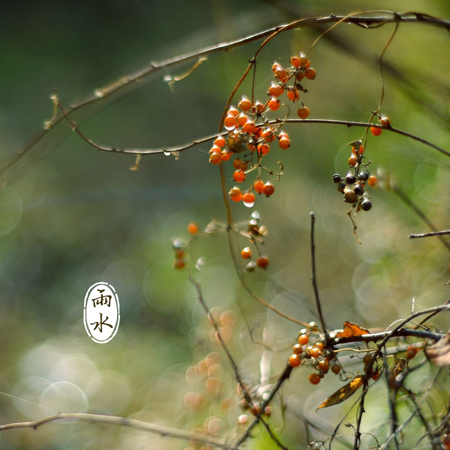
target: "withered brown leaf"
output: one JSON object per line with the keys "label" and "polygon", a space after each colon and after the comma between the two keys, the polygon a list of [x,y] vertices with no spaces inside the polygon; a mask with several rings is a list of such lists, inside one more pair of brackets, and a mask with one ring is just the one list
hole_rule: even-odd
{"label": "withered brown leaf", "polygon": [[433,364],[440,367],[445,366],[450,366],[450,331],[448,331],[445,337],[437,342],[437,343],[431,346],[425,348],[425,352],[428,357]]}
{"label": "withered brown leaf", "polygon": [[350,397],[364,382],[365,376],[360,375],[355,377],[352,381],[347,384],[334,393],[323,402],[317,409],[319,409],[327,407],[338,404],[344,401]]}
{"label": "withered brown leaf", "polygon": [[343,325],[343,331],[339,333],[335,334],[337,338],[344,338],[358,336],[369,334],[368,330],[363,328],[356,324],[346,321]]}

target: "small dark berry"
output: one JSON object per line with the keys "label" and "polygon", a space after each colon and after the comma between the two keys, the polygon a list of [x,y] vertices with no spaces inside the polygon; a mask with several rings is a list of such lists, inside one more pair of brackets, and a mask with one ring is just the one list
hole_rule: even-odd
{"label": "small dark berry", "polygon": [[361,204],[361,208],[365,211],[369,211],[372,207],[372,203],[368,200],[366,198]]}
{"label": "small dark berry", "polygon": [[357,201],[357,197],[354,191],[352,190],[346,190],[344,194],[344,198],[345,202],[353,204]]}
{"label": "small dark berry", "polygon": [[368,180],[369,176],[370,175],[366,172],[362,172],[364,173],[360,173],[358,177],[360,181],[363,181],[364,182]]}
{"label": "small dark berry", "polygon": [[363,195],[364,193],[364,189],[360,184],[356,184],[353,189],[356,195],[359,196]]}
{"label": "small dark berry", "polygon": [[340,182],[342,178],[339,174],[334,174],[333,177],[334,184],[335,182],[336,184]]}
{"label": "small dark berry", "polygon": [[339,192],[344,193],[344,189],[346,188],[346,184],[342,181],[340,181],[337,187],[339,191]]}
{"label": "small dark berry", "polygon": [[356,182],[356,176],[350,172],[349,172],[346,177],[345,179],[347,184],[352,184]]}

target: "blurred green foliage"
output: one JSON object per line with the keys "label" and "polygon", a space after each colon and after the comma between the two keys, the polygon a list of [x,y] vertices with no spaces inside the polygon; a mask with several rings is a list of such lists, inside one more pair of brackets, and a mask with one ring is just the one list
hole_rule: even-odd
{"label": "blurred green foliage", "polygon": [[[217,168],[208,163],[206,144],[182,153],[179,160],[161,155],[144,157],[137,172],[127,170],[135,163],[132,156],[99,153],[76,136],[64,122],[41,147],[25,156],[22,174],[0,191],[0,392],[0,423],[29,420],[58,412],[84,411],[128,416],[190,431],[214,415],[220,436],[235,431],[238,409],[233,374],[197,301],[186,271],[173,270],[172,236],[187,237],[186,225],[193,219],[203,227],[212,219],[226,220]],[[345,173],[349,151],[346,143],[358,138],[362,130],[336,126],[299,124],[285,127],[293,140],[291,150],[271,155],[273,168],[280,159],[286,170],[271,199],[258,198],[256,206],[268,228],[265,250],[272,260],[269,270],[249,275],[252,287],[272,304],[302,321],[315,320],[309,257],[309,210],[316,212],[318,281],[328,327],[339,328],[345,319],[381,329],[410,312],[413,296],[417,310],[437,305],[448,299],[448,251],[438,240],[410,241],[405,236],[429,229],[390,189],[372,190],[373,210],[356,218],[362,246],[357,243],[341,197],[331,179],[333,172]],[[300,17],[348,13],[362,7],[358,1],[285,2],[267,1],[149,2],[112,0],[82,4],[71,2],[12,2],[2,10],[0,37],[3,51],[0,90],[0,153],[5,158],[22,148],[52,114],[50,96],[56,87],[64,106],[152,62],[253,33]],[[82,131],[99,143],[120,147],[155,147],[182,144],[216,131],[225,101],[259,44],[253,43],[223,54],[212,55],[194,74],[169,89],[162,76],[182,74],[192,63],[174,68],[77,115]],[[408,83],[385,69],[385,101],[382,109],[396,126],[448,149],[449,45],[447,31],[418,24],[404,24],[386,54],[386,60]],[[379,56],[393,30],[393,25],[369,30],[343,24],[320,41],[310,56],[318,75],[306,97],[312,117],[364,121],[377,106],[380,94]],[[246,381],[258,383],[263,349],[249,339],[248,322],[262,340],[265,323],[270,325],[273,346],[288,349],[298,333],[298,326],[283,320],[251,299],[240,286],[231,262],[224,233],[197,242],[192,258],[205,257],[204,270],[193,274],[201,283],[207,305],[235,312],[237,319],[230,332],[230,347]],[[385,132],[378,138],[369,138],[368,152],[372,170],[399,185],[439,229],[449,229],[450,195],[449,161],[435,151],[407,138]],[[155,447],[184,449],[189,443],[170,440],[135,430],[71,423],[48,425],[37,430],[12,430],[0,434],[2,449],[82,449]],[[122,318],[117,336],[105,346],[90,341],[82,324],[83,299],[88,288],[99,280],[113,284],[120,298]],[[284,390],[290,406],[325,428],[338,421],[345,406],[314,413],[317,406],[341,384],[336,378],[320,389],[306,386],[308,369],[296,371]],[[261,53],[255,86],[258,98],[265,99],[273,60],[286,64],[293,53],[308,50],[320,30],[307,29],[281,34]],[[210,352],[220,352],[223,365],[221,396],[206,392],[201,364],[191,379],[184,372],[204,360]],[[450,17],[449,2],[397,1],[396,10],[418,10],[444,18]],[[387,408],[375,400],[385,394],[380,384],[368,396],[367,423],[375,425],[384,420]],[[295,416],[285,415],[284,443],[295,446],[309,439]],[[272,354],[271,375],[276,376],[284,366],[289,349]],[[276,448],[261,429],[253,448]],[[250,212],[241,205],[233,205],[236,220],[246,220]],[[392,1],[364,2],[364,8],[392,8]],[[423,369],[415,378],[417,383],[429,380],[433,372]],[[282,416],[274,405],[273,427],[281,427]],[[195,408],[185,396],[191,392],[198,394]],[[435,326],[445,328],[449,321],[437,317]],[[247,81],[238,95],[250,93],[251,84]],[[350,51],[338,47],[345,41]]]}

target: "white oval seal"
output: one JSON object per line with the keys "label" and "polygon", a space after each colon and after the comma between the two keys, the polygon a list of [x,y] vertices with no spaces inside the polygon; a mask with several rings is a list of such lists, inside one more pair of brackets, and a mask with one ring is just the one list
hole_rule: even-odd
{"label": "white oval seal", "polygon": [[106,343],[113,339],[119,327],[120,319],[120,308],[118,296],[113,286],[104,282],[100,282],[91,286],[88,290],[85,297],[83,315],[85,328],[87,333],[91,338],[95,342],[102,344]]}

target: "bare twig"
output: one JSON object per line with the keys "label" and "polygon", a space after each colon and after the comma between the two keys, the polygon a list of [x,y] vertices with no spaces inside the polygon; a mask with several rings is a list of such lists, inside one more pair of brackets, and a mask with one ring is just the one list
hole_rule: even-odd
{"label": "bare twig", "polygon": [[233,447],[217,441],[194,434],[134,419],[123,417],[102,415],[83,413],[72,413],[68,414],[59,414],[46,417],[30,422],[22,422],[0,425],[0,431],[22,428],[29,428],[36,429],[42,425],[55,421],[66,420],[77,420],[86,421],[92,423],[101,423],[110,425],[125,426],[146,431],[157,434],[163,437],[169,437],[177,439],[185,440],[204,445],[210,445],[227,450],[233,450]]}
{"label": "bare twig", "polygon": [[450,230],[445,230],[443,231],[438,231],[420,234],[409,234],[408,236],[410,239],[425,238],[429,237],[446,235],[450,235]]}
{"label": "bare twig", "polygon": [[[411,207],[414,212],[433,230],[434,233],[438,231],[434,224],[430,221],[426,215],[422,212],[400,187],[395,184],[391,183],[390,187],[404,203]],[[444,246],[450,251],[450,244],[441,237],[443,236],[437,235]]]}
{"label": "bare twig", "polygon": [[[67,109],[66,113],[69,117],[72,113],[121,91],[126,87],[132,85],[138,86],[138,82],[149,76],[179,64],[224,51],[229,51],[237,47],[265,38],[281,31],[285,31],[307,27],[314,27],[330,23],[347,23],[369,27],[375,25],[391,23],[419,23],[450,29],[450,22],[442,19],[425,14],[414,12],[399,13],[385,12],[387,15],[377,16],[359,16],[338,16],[332,15],[324,17],[314,17],[299,20],[286,25],[277,26],[249,36],[232,41],[218,44],[161,61],[152,63],[148,66],[130,75],[124,76],[120,80],[100,89],[96,89],[93,94],[82,100],[73,104]],[[47,134],[51,132],[54,126],[66,118],[61,113],[47,123],[46,128],[39,133],[17,153],[8,158],[0,166],[0,172],[3,172],[20,160],[25,154],[39,143]],[[128,153],[138,153],[139,151],[132,151]],[[104,151],[115,151],[114,149]]]}
{"label": "bare twig", "polygon": [[324,335],[325,347],[327,347],[329,338],[324,318],[322,311],[320,299],[317,284],[316,268],[315,255],[314,227],[315,223],[315,217],[313,212],[310,213],[311,221],[310,243],[311,247],[311,259],[312,273],[311,282],[313,287],[317,311],[321,325]]}

